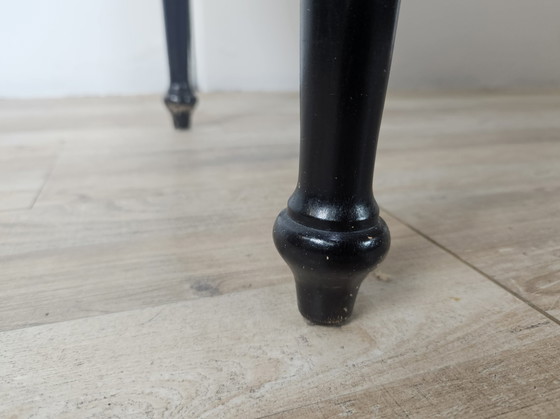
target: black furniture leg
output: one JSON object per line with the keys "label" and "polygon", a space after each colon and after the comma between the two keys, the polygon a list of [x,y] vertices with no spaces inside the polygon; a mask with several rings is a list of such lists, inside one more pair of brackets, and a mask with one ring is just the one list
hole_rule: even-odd
{"label": "black furniture leg", "polygon": [[389,249],[390,239],[388,228],[379,215],[379,210],[372,193],[372,185],[375,156],[387,85],[399,4],[399,0],[302,0],[301,130],[300,161],[298,184],[285,209],[279,215],[274,226],[273,237],[278,250],[293,272],[295,279],[299,310],[309,320],[318,324],[340,325],[350,317],[360,284],[367,275],[384,257]]}
{"label": "black furniture leg", "polygon": [[191,115],[197,100],[190,85],[189,72],[190,34],[190,23],[189,0],[163,0],[168,54],[170,77],[171,83],[167,94],[164,101],[172,115],[175,128],[180,129],[187,129],[190,127]]}

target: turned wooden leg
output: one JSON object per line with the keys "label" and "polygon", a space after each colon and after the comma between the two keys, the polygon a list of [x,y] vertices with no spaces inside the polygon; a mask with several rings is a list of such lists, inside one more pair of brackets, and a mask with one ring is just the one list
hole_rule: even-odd
{"label": "turned wooden leg", "polygon": [[168,54],[170,78],[170,86],[164,101],[172,115],[175,128],[180,129],[188,129],[190,126],[191,115],[197,100],[190,85],[189,72],[190,34],[190,23],[189,0],[163,0]]}
{"label": "turned wooden leg", "polygon": [[294,193],[289,199],[287,208],[280,213],[274,226],[273,234],[276,248],[294,273],[299,309],[304,317],[318,324],[335,325],[342,324],[350,317],[361,282],[374,267],[385,257],[390,245],[390,235],[386,225],[379,215],[379,210],[372,193],[372,183],[377,141],[385,99],[399,4],[399,0],[302,0],[301,131],[299,179]]}

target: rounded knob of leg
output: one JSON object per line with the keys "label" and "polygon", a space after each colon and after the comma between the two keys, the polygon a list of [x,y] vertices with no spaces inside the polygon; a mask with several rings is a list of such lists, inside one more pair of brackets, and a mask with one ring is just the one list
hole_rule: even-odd
{"label": "rounded knob of leg", "polygon": [[303,316],[314,323],[326,325],[339,325],[350,319],[359,288],[363,280],[385,257],[390,246],[390,235],[386,224],[380,216],[372,226],[358,231],[332,231],[306,226],[290,217],[287,211],[283,210],[276,219],[273,232],[274,242],[280,254],[289,266],[295,277],[299,311]]}
{"label": "rounded knob of leg", "polygon": [[165,104],[169,110],[172,116],[175,129],[189,129],[191,124],[191,115],[197,102],[197,99],[191,91],[189,87],[183,84],[172,84],[167,94],[164,99]]}

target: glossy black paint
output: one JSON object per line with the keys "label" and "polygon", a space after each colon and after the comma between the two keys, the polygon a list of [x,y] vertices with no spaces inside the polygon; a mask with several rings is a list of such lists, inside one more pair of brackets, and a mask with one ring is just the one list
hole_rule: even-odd
{"label": "glossy black paint", "polygon": [[197,100],[190,83],[189,65],[190,43],[190,23],[189,0],[163,0],[167,44],[170,78],[171,81],[169,89],[164,99],[165,103],[172,115],[175,128],[180,129],[187,129],[190,127],[191,115],[196,104]]}
{"label": "glossy black paint", "polygon": [[318,324],[339,325],[350,317],[360,284],[367,275],[384,257],[389,249],[390,237],[386,224],[379,216],[379,210],[372,193],[373,169],[388,80],[399,5],[399,0],[302,0],[301,133],[299,178],[296,189],[276,221],[273,234],[276,247],[294,274],[300,312],[308,319]]}

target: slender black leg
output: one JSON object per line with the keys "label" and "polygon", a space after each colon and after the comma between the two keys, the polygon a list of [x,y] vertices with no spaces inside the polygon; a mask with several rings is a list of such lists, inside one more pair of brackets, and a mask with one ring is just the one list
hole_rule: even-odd
{"label": "slender black leg", "polygon": [[167,43],[170,77],[171,83],[167,94],[164,101],[171,113],[173,118],[175,128],[180,129],[188,129],[190,126],[191,115],[197,100],[190,85],[189,72],[190,34],[190,25],[189,0],[163,0]]}
{"label": "slender black leg", "polygon": [[295,191],[289,200],[287,208],[280,213],[275,223],[273,235],[277,249],[290,267],[295,277],[299,309],[303,316],[317,324],[340,325],[350,317],[361,282],[367,275],[385,256],[390,246],[390,236],[386,224],[379,216],[379,210],[372,193],[372,183],[377,141],[384,105],[398,11],[399,0],[302,0],[301,133],[299,179]]}

